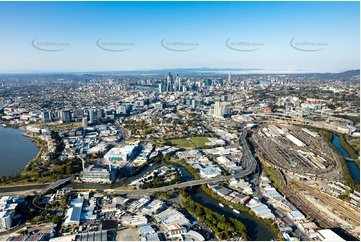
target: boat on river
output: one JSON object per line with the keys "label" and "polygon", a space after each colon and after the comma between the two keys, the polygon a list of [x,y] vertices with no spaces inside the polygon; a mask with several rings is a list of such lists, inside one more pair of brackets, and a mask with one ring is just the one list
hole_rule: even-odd
{"label": "boat on river", "polygon": [[219,203],[219,206],[223,208],[225,206],[221,203]]}

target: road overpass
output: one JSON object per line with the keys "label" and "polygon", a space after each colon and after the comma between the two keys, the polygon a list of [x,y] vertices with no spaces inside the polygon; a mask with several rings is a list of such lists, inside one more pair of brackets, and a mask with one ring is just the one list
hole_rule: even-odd
{"label": "road overpass", "polygon": [[71,177],[66,177],[66,178],[59,180],[58,180],[55,182],[47,186],[41,190],[39,194],[42,195],[40,194],[44,194],[49,190],[54,189],[70,181],[71,179]]}
{"label": "road overpass", "polygon": [[252,165],[248,167],[244,170],[235,174],[232,175],[213,178],[207,179],[194,180],[180,183],[161,187],[155,188],[144,189],[132,190],[123,190],[109,189],[105,190],[105,191],[110,193],[122,195],[124,194],[128,194],[128,196],[142,196],[151,194],[155,192],[163,192],[175,189],[183,188],[184,187],[188,187],[206,184],[210,183],[214,183],[228,180],[232,178],[238,178],[249,175],[250,174],[254,171],[256,167],[256,163],[251,163]]}
{"label": "road overpass", "polygon": [[0,197],[5,196],[20,196],[18,195],[24,196],[28,195],[33,192],[35,194],[41,195],[52,189],[54,189],[70,181],[71,179],[70,177],[66,177],[66,178],[59,180],[56,181],[42,188],[37,187],[38,185],[21,186],[17,187],[16,186],[12,187],[14,191],[5,192],[1,192],[0,195]]}

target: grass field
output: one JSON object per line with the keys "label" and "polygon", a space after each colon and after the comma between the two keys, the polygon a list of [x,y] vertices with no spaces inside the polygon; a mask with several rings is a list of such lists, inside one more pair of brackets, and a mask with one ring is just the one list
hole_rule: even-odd
{"label": "grass field", "polygon": [[199,147],[205,147],[205,143],[209,142],[209,141],[208,137],[194,137],[193,139],[192,137],[190,141],[196,146]]}
{"label": "grass field", "polygon": [[205,147],[205,143],[209,142],[208,138],[206,137],[196,137],[192,138],[182,139],[178,139],[170,140],[171,144],[180,148],[189,149],[197,148],[195,147],[201,148]]}
{"label": "grass field", "polygon": [[184,139],[173,139],[175,140],[170,140],[173,146],[176,146],[180,148],[185,148],[185,149],[189,148],[193,148],[194,147],[188,140]]}
{"label": "grass field", "polygon": [[[31,126],[39,128],[49,128],[52,130],[56,131],[56,132],[69,130],[76,127],[82,126],[82,122],[65,123],[61,124],[57,122],[53,122],[51,123],[46,124],[48,125],[40,124],[32,124],[28,125]],[[24,129],[27,126],[23,126]]]}
{"label": "grass field", "polygon": [[56,131],[56,132],[69,130],[76,127],[82,126],[82,122],[65,123],[61,124],[54,122],[52,123],[50,123],[49,126],[52,130]]}

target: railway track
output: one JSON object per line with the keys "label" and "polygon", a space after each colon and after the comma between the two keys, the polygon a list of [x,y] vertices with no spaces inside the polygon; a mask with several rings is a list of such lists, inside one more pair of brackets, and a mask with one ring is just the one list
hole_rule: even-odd
{"label": "railway track", "polygon": [[308,204],[304,202],[303,203],[303,198],[298,193],[293,191],[291,188],[291,183],[289,183],[287,179],[281,170],[277,169],[276,168],[277,174],[286,194],[285,194],[290,201],[299,209],[305,214],[311,218],[316,219],[316,220],[319,225],[320,226],[324,228],[331,228],[336,226],[336,224],[335,223],[324,218],[325,217],[321,214],[314,208]]}
{"label": "railway track", "polygon": [[346,206],[343,202],[335,200],[335,199],[327,195],[320,192],[314,190],[307,186],[303,184],[297,183],[297,185],[301,187],[301,188],[319,199],[325,204],[331,205],[333,207],[337,210],[338,210],[347,217],[348,217],[354,222],[357,224],[360,219],[359,213],[354,212],[350,211],[350,207]]}

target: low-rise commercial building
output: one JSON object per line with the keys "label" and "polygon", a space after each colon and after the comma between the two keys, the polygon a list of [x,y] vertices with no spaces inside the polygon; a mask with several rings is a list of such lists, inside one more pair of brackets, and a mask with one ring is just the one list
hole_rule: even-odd
{"label": "low-rise commercial building", "polygon": [[100,168],[93,166],[95,165],[90,165],[90,166],[84,169],[81,175],[80,180],[84,182],[95,183],[105,183],[107,184],[112,183],[115,177],[115,171],[106,169],[107,168]]}
{"label": "low-rise commercial building", "polygon": [[131,145],[126,145],[123,147],[115,147],[111,149],[104,155],[104,159],[107,161],[114,163],[114,164],[123,165],[128,161],[134,159],[141,149],[140,143],[139,141]]}
{"label": "low-rise commercial building", "polygon": [[69,225],[79,225],[81,217],[82,210],[84,201],[84,199],[74,199],[70,201],[70,206],[72,207],[68,209],[66,214],[64,223],[66,226]]}
{"label": "low-rise commercial building", "polygon": [[141,215],[127,215],[122,217],[122,221],[123,225],[128,226],[137,226],[146,225],[148,222],[147,218],[145,216]]}
{"label": "low-rise commercial building", "polygon": [[200,176],[203,178],[212,178],[217,176],[221,174],[221,170],[217,167],[206,167],[201,169],[200,170]]}

